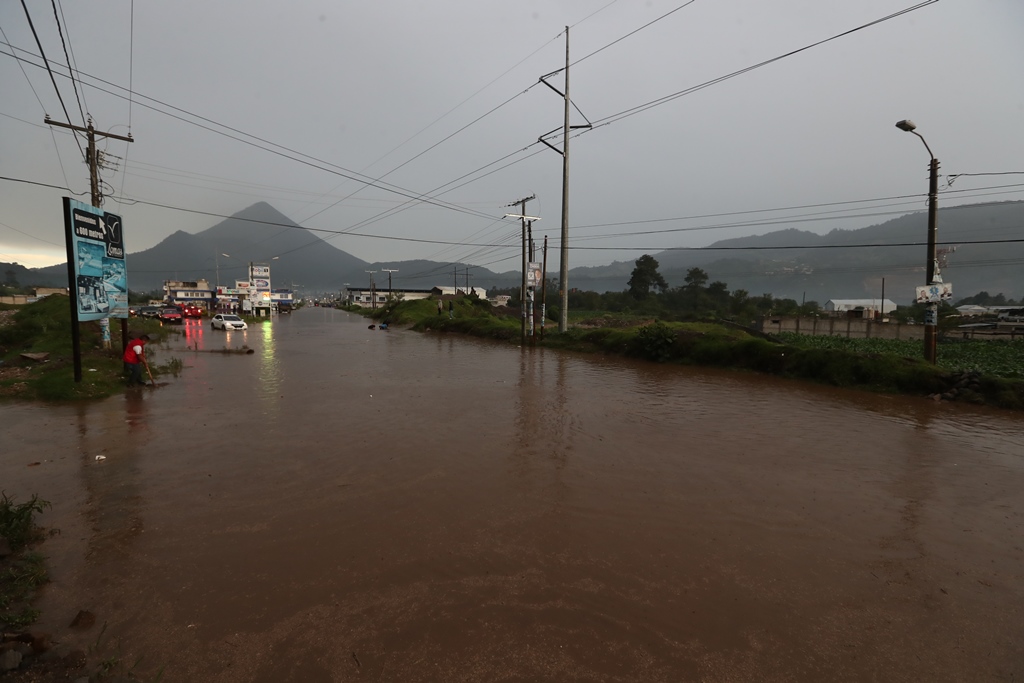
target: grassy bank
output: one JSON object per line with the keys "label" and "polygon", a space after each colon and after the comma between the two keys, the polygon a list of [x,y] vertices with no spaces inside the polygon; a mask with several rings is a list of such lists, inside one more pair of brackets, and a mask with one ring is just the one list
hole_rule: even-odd
{"label": "grassy bank", "polygon": [[0,546],[6,546],[0,553],[0,626],[4,631],[23,628],[33,623],[38,616],[38,611],[31,606],[30,602],[36,590],[48,581],[43,556],[30,551],[31,546],[42,539],[42,533],[35,523],[35,516],[48,507],[49,503],[34,496],[24,503],[17,503],[5,494],[0,494]]}
{"label": "grassy bank", "polygon": [[[121,358],[120,320],[111,321],[111,348],[103,349],[99,322],[80,323],[80,345],[82,356],[82,382],[74,382],[71,318],[68,298],[63,296],[49,296],[33,303],[16,307],[4,307],[0,314],[0,396],[51,401],[103,398],[124,390],[123,365]],[[158,343],[171,332],[156,320],[134,318],[129,321],[129,333],[146,333],[152,338],[146,352],[153,375],[177,373],[181,363],[171,358],[161,361]],[[45,359],[35,360],[21,354],[45,354]]]}
{"label": "grassy bank", "polygon": [[[835,386],[883,392],[936,397],[1024,411],[1024,378],[1020,343],[1000,344],[980,341],[940,345],[941,364],[933,367],[922,360],[920,343],[865,345],[856,340],[790,335],[783,339],[768,338],[725,323],[694,322],[616,321],[605,315],[558,333],[556,327],[548,326],[542,341],[534,337],[530,343],[546,347],[615,354],[651,361],[738,369],[795,378]],[[517,314],[503,315],[487,303],[468,297],[454,299],[454,317],[449,319],[447,299],[439,316],[436,299],[399,302],[374,311],[355,309],[380,321],[410,325],[414,330],[455,332],[520,343],[521,321]]]}

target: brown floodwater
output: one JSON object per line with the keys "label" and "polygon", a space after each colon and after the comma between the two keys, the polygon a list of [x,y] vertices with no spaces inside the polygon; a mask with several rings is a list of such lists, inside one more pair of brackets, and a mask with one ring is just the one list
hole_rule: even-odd
{"label": "brown floodwater", "polygon": [[[61,531],[43,544],[53,579],[39,600],[41,628],[98,656],[117,657],[151,680],[219,682],[424,681],[1015,681],[1024,679],[1024,420],[1019,414],[818,387],[770,377],[530,349],[443,334],[369,330],[365,318],[313,307],[236,334],[189,321],[183,336],[155,349],[156,363],[178,356],[186,366],[179,379],[84,406],[3,405],[2,489],[22,500],[34,492],[54,503],[41,522]],[[95,613],[98,625],[84,634],[67,627],[80,608]],[[212,352],[248,346],[252,355]]]}

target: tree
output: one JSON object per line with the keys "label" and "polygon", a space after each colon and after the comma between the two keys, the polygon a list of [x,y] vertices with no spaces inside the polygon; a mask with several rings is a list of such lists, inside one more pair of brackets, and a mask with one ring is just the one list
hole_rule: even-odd
{"label": "tree", "polygon": [[688,270],[685,278],[684,279],[687,288],[694,290],[700,290],[705,286],[709,279],[709,275],[703,269],[694,267]]}
{"label": "tree", "polygon": [[658,271],[659,262],[651,256],[645,254],[636,260],[634,269],[628,283],[630,295],[639,300],[647,298],[652,287],[656,287],[663,292],[667,289],[668,285],[664,278]]}

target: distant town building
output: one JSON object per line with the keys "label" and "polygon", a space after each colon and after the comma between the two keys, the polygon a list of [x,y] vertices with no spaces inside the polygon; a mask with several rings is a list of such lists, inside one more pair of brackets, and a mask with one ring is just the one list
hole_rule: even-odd
{"label": "distant town building", "polygon": [[[346,288],[342,293],[342,302],[347,305],[353,305],[365,307],[373,307],[375,302],[378,307],[386,303],[389,293],[387,288],[363,289]],[[405,301],[429,298],[434,290],[418,289],[393,289],[392,294],[397,297],[401,297]]]}
{"label": "distant town building", "polygon": [[192,304],[211,310],[215,301],[215,292],[206,280],[202,279],[195,281],[177,281],[169,280],[164,282],[163,289],[165,302],[173,305]]}
{"label": "distant town building", "polygon": [[897,304],[889,299],[879,299],[830,299],[824,306],[825,311],[837,314],[845,314],[851,317],[873,318],[885,316],[897,309]]}

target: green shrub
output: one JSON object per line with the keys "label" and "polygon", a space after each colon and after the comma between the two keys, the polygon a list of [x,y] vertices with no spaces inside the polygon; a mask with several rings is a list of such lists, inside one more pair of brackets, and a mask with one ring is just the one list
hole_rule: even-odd
{"label": "green shrub", "polygon": [[677,333],[666,324],[656,321],[654,323],[640,328],[636,335],[635,352],[640,357],[657,362],[665,362],[671,359],[673,347],[676,341]]}

